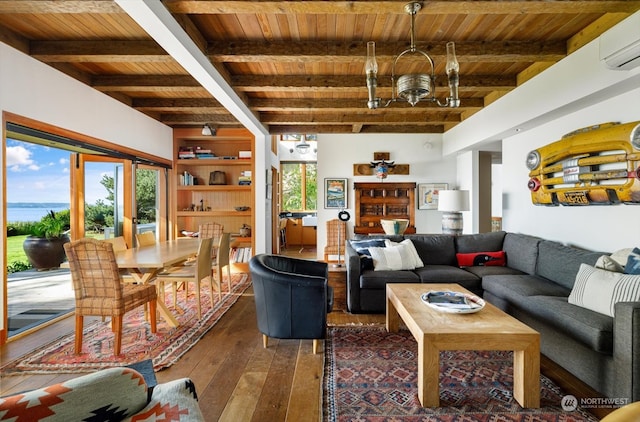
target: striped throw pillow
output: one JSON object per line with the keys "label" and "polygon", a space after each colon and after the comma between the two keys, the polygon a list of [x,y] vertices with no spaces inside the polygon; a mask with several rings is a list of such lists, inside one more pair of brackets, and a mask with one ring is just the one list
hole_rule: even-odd
{"label": "striped throw pillow", "polygon": [[632,275],[609,271],[593,267],[582,263],[576,276],[575,283],[568,299],[569,303],[579,306],[613,317],[614,315],[614,304],[620,302],[627,302],[640,301],[640,275]]}

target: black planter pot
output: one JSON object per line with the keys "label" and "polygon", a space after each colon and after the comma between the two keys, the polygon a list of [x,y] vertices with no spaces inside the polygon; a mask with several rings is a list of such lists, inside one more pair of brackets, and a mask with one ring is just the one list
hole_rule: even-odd
{"label": "black planter pot", "polygon": [[60,237],[48,239],[34,236],[28,236],[23,243],[23,248],[26,255],[33,268],[40,270],[46,270],[55,268],[59,268],[60,264],[64,261],[66,257],[63,245],[71,240],[66,234]]}

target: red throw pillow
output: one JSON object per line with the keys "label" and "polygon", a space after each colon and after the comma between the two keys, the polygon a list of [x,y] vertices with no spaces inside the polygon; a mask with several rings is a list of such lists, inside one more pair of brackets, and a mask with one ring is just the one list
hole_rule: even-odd
{"label": "red throw pillow", "polygon": [[462,253],[456,253],[459,267],[477,266],[506,266],[506,256],[504,251],[495,251],[493,252]]}

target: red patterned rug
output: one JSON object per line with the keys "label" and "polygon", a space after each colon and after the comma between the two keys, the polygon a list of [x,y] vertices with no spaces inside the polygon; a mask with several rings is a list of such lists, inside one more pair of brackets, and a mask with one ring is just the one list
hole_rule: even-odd
{"label": "red patterned rug", "polygon": [[223,283],[223,293],[221,302],[214,293],[214,303],[212,307],[207,289],[208,283],[201,290],[202,309],[202,319],[197,319],[196,299],[192,288],[185,305],[184,290],[178,292],[177,303],[178,309],[172,308],[173,299],[168,288],[165,301],[178,320],[180,326],[172,328],[160,316],[157,321],[157,333],[151,333],[149,324],[145,321],[143,307],[125,314],[122,344],[122,354],[116,357],[113,354],[113,335],[109,322],[94,321],[90,323],[85,322],[82,354],[74,355],[74,333],[67,334],[50,343],[0,367],[1,375],[45,373],[75,373],[90,372],[109,367],[127,365],[147,359],[152,359],[155,371],[169,367],[199,341],[216,323],[251,284],[248,274],[232,274],[232,284],[231,293],[225,291],[226,283]]}
{"label": "red patterned rug", "polygon": [[403,421],[595,421],[599,420],[580,408],[572,411],[563,411],[561,401],[564,395],[552,381],[541,375],[541,407],[537,409],[523,409],[512,397],[512,371],[513,357],[511,352],[493,351],[486,352],[468,351],[453,351],[441,352],[440,363],[440,392],[441,408],[422,408],[417,398],[417,343],[408,331],[388,334],[384,327],[333,327],[329,329],[325,349],[325,369],[323,385],[323,410],[324,421],[356,421],[360,422]]}

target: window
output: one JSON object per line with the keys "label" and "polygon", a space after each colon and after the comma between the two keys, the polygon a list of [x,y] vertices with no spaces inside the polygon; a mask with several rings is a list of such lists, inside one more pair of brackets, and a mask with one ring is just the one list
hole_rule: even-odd
{"label": "window", "polygon": [[282,210],[289,211],[315,211],[317,208],[317,166],[315,162],[289,162],[281,164],[282,186]]}

